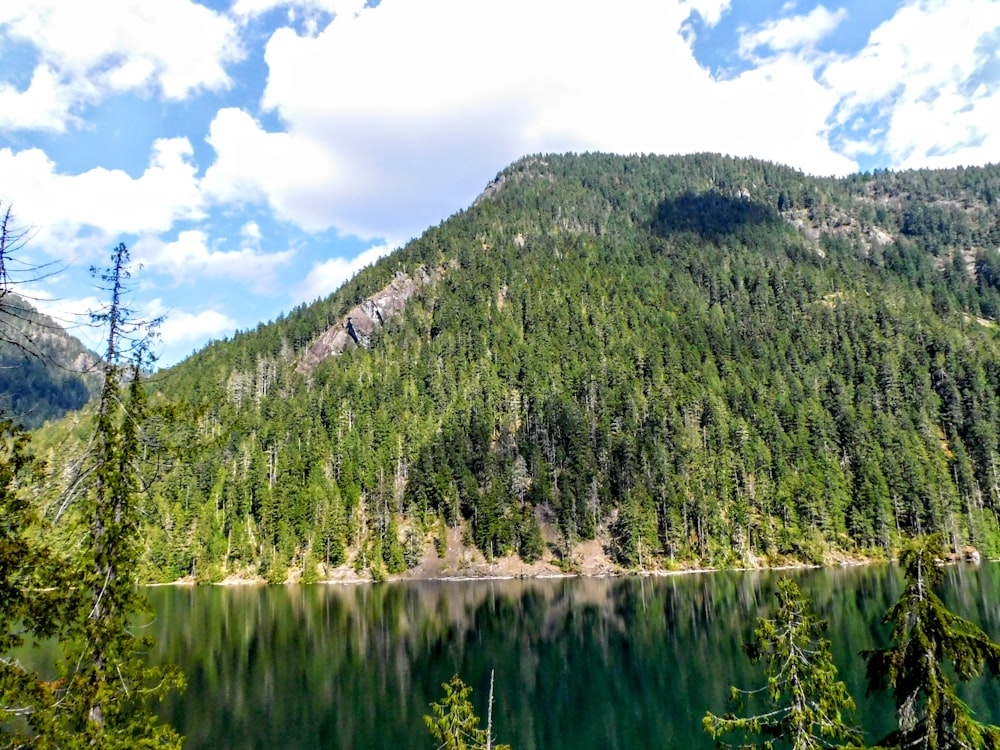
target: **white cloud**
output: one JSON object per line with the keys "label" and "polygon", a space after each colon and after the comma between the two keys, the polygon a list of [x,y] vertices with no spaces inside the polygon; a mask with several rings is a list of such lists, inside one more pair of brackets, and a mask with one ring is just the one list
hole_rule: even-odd
{"label": "white cloud", "polygon": [[[238,215],[242,206],[265,205],[279,218],[311,232],[332,229],[376,240],[410,237],[470,202],[495,171],[527,152],[576,150],[675,153],[707,150],[772,159],[815,173],[843,173],[856,169],[856,157],[886,152],[897,166],[998,160],[1000,3],[984,0],[909,3],[873,33],[865,50],[849,59],[813,48],[845,21],[845,12],[824,7],[742,31],[741,48],[755,66],[735,77],[717,81],[695,58],[681,31],[693,11],[716,24],[729,9],[729,0],[570,0],[479,2],[464,0],[384,0],[374,9],[357,0],[237,0],[227,19],[187,0],[151,4],[132,0],[106,0],[125,17],[90,41],[66,33],[70,20],[84,28],[79,2],[11,0],[0,7],[0,33],[35,41],[41,59],[27,91],[0,84],[0,123],[21,100],[34,129],[55,129],[78,111],[70,89],[89,102],[117,90],[158,90],[166,99],[229,85],[224,63],[242,53],[232,31],[259,32],[250,22],[275,9],[323,19],[324,27],[301,37],[291,28],[276,29],[265,47],[269,76],[261,104],[269,125],[253,115],[254,102],[217,111],[206,139],[216,157],[200,179],[190,142],[183,137],[156,141],[147,171],[137,178],[110,168],[65,175],[41,149],[0,149],[1,188],[17,205],[19,219],[39,228],[39,243],[106,247],[123,234],[145,235],[177,230],[177,222]],[[155,268],[185,282],[197,275],[271,278],[292,253],[262,253],[260,228],[241,215],[229,247],[210,240],[207,227],[186,228],[174,241],[143,239],[141,244]],[[347,261],[332,261],[314,273],[336,276]],[[150,37],[152,23],[174,47]]]}
{"label": "white cloud", "polygon": [[95,296],[75,297],[62,297],[54,295],[50,289],[36,284],[24,290],[26,296],[34,307],[44,314],[50,317],[85,345],[88,349],[100,353],[104,351],[104,330],[91,322],[91,313],[101,311],[106,303]]}
{"label": "white cloud", "polygon": [[299,285],[295,292],[296,302],[309,302],[327,296],[362,269],[395,250],[393,245],[385,244],[371,247],[354,258],[332,258],[314,265],[303,282]]}
{"label": "white cloud", "polygon": [[[677,153],[702,150],[763,156],[821,173],[851,171],[855,162],[834,152],[820,135],[834,102],[805,63],[778,60],[733,81],[716,82],[696,60],[679,31],[693,9],[716,21],[729,5],[722,1],[676,4],[653,0],[629,0],[624,5],[597,0],[509,0],[503,3],[471,3],[466,0],[383,0],[379,6],[341,13],[315,36],[300,36],[289,28],[276,29],[266,47],[269,76],[262,104],[281,118],[285,132],[268,132],[246,112],[231,108],[218,112],[208,139],[218,156],[204,178],[204,190],[220,203],[266,201],[277,215],[311,231],[330,228],[368,238],[411,236],[469,203],[496,170],[526,153],[557,150]],[[802,103],[822,103],[823,112],[801,116]],[[270,4],[246,2],[237,5],[247,11]]]}
{"label": "white cloud", "polygon": [[734,147],[730,152],[735,155],[756,157],[794,166],[816,174],[846,174],[856,170],[856,163],[849,157],[834,152],[824,137],[826,115],[836,106],[837,96],[815,82],[813,66],[795,57],[783,55],[741,75],[737,79],[719,82],[720,103],[717,122],[704,124],[721,143],[726,140],[727,132],[740,131],[732,140]]}
{"label": "white cloud", "polygon": [[[169,307],[159,298],[155,298],[141,304],[141,314],[148,322],[162,317],[162,321],[156,331],[159,341],[154,343],[154,351],[169,358],[169,365],[187,353],[186,348],[232,332],[239,326],[235,319],[221,311],[209,308],[194,312]],[[91,322],[91,314],[105,309],[106,301],[94,296],[78,297],[57,297],[47,288],[35,285],[25,291],[33,305],[65,328],[88,348],[100,354],[104,352],[106,331],[102,327]]]}
{"label": "white cloud", "polygon": [[331,225],[329,200],[324,194],[334,181],[337,172],[334,159],[329,150],[309,137],[280,132],[267,132],[245,111],[228,108],[219,111],[211,125],[208,141],[216,151],[217,159],[205,174],[201,185],[206,195],[221,203],[237,203],[267,201],[278,216],[291,221],[308,230],[324,229]]}
{"label": "white cloud", "polygon": [[272,291],[277,271],[288,264],[294,254],[293,250],[271,253],[264,253],[253,247],[242,247],[236,250],[219,250],[210,248],[208,234],[199,230],[187,230],[179,233],[177,240],[168,243],[153,237],[142,238],[134,247],[134,257],[151,270],[168,274],[177,282],[192,282],[205,278],[223,279],[229,281],[240,281],[259,294]]}
{"label": "white cloud", "polygon": [[0,34],[12,40],[30,44],[37,50],[40,60],[28,91],[17,97],[9,84],[3,89],[4,98],[16,97],[17,109],[3,113],[0,126],[10,129],[32,129],[63,130],[73,111],[113,93],[156,90],[169,100],[181,100],[202,89],[222,89],[231,85],[225,66],[244,57],[233,20],[191,0],[104,0],[99,4],[61,0],[5,0],[0,7]]}
{"label": "white cloud", "polygon": [[262,235],[259,225],[254,221],[249,221],[241,227],[240,233],[243,243],[251,247],[259,248]]}
{"label": "white cloud", "polygon": [[55,72],[48,66],[43,64],[38,66],[34,71],[28,88],[22,92],[9,83],[0,82],[0,129],[16,130],[20,129],[59,132],[64,131],[67,123],[71,118],[70,112],[79,94],[73,92],[61,85]]}
{"label": "white cloud", "polygon": [[681,2],[686,5],[693,11],[697,12],[708,26],[714,26],[718,24],[723,14],[729,10],[731,4],[731,0],[685,0]]}
{"label": "white cloud", "polygon": [[147,313],[151,318],[162,317],[163,320],[158,329],[159,336],[164,347],[169,349],[206,341],[211,338],[231,333],[239,326],[235,319],[215,309],[210,309],[194,312],[166,308],[160,299],[154,299],[147,305]]}
{"label": "white cloud", "polygon": [[846,147],[862,153],[887,153],[893,167],[940,167],[1000,160],[1000,133],[995,125],[1000,121],[1000,3],[989,0],[952,0],[948,2],[912,2],[872,32],[864,50],[856,56],[835,62],[825,69],[822,79],[843,101],[831,121],[835,127],[845,128],[855,136],[846,139]]}
{"label": "white cloud", "polygon": [[20,222],[37,228],[33,243],[65,257],[65,244],[74,241],[84,230],[97,231],[96,244],[103,246],[120,235],[167,231],[178,220],[203,218],[204,214],[190,144],[184,137],[154,141],[149,166],[139,178],[133,178],[123,171],[97,168],[75,175],[62,174],[44,152],[36,148],[15,152],[8,148],[0,149],[0,172],[3,178],[4,201],[15,204]]}
{"label": "white cloud", "polygon": [[805,15],[793,16],[770,21],[755,30],[741,30],[739,46],[741,54],[748,57],[761,47],[766,47],[775,52],[782,52],[810,46],[832,33],[847,17],[847,11],[843,8],[831,12],[821,4]]}
{"label": "white cloud", "polygon": [[366,6],[366,0],[236,0],[231,9],[231,13],[244,21],[261,15],[277,8],[286,8],[292,18],[297,11],[308,14],[318,12],[325,12],[337,15],[347,14],[352,15],[359,13]]}
{"label": "white cloud", "polygon": [[[98,5],[66,0],[0,0],[0,40],[28,50],[32,68],[15,71],[17,85],[0,69],[0,129],[60,133],[59,151],[17,146],[0,147],[0,201],[14,201],[19,221],[38,230],[31,247],[99,261],[121,235],[139,235],[132,252],[154,272],[141,283],[173,282],[174,292],[225,293],[227,280],[274,299],[289,293],[281,278],[301,279],[294,302],[326,295],[391,248],[380,244],[353,258],[331,258],[307,270],[309,237],[297,251],[267,252],[265,240],[283,230],[266,213],[311,232],[332,229],[377,241],[406,239],[469,203],[496,171],[525,153],[574,150],[671,153],[713,151],[771,159],[821,174],[852,172],[859,157],[887,157],[895,167],[1000,162],[1000,1],[982,0],[897,0],[899,11],[874,31],[860,54],[840,56],[817,44],[853,32],[844,11],[789,1],[775,21],[741,31],[740,49],[718,50],[719,56],[742,52],[751,69],[719,81],[695,59],[686,22],[696,13],[709,28],[727,16],[731,0],[384,0],[374,9],[357,0],[235,0],[227,14],[209,10],[194,0],[102,0]],[[144,123],[133,135],[194,126],[218,98],[175,104],[208,90],[231,88],[226,66],[245,54],[237,33],[250,42],[268,30],[266,90],[255,102],[257,63],[232,69],[251,76],[224,99],[240,105],[217,111],[209,131],[155,141],[143,175],[103,168],[72,174],[56,156],[76,147],[67,126],[86,128],[103,99],[124,91],[163,98],[164,121]],[[182,304],[171,337],[190,342],[236,326],[226,314]],[[214,148],[214,162],[195,163],[195,138]],[[31,133],[17,133],[17,144],[54,143],[32,140]],[[285,10],[288,28],[274,28],[274,19]]]}

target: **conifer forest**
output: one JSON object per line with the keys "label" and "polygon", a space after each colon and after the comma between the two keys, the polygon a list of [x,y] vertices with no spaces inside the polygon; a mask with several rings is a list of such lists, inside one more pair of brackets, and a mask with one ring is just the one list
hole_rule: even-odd
{"label": "conifer forest", "polygon": [[[587,154],[526,157],[500,172],[474,203],[359,274],[332,295],[211,345],[146,380],[149,416],[143,428],[140,579],[216,581],[234,573],[284,581],[292,571],[316,581],[344,564],[376,579],[402,573],[457,539],[488,561],[516,556],[529,563],[544,558],[573,571],[581,544],[595,541],[618,569],[753,566],[888,558],[906,537],[938,532],[949,549],[1000,555],[1000,209],[1000,167],[860,174],[841,179],[812,177],[772,163],[706,154],[672,157]],[[84,451],[87,411],[37,431],[33,444],[58,485],[66,458]],[[42,514],[54,513],[54,497],[38,499]]]}

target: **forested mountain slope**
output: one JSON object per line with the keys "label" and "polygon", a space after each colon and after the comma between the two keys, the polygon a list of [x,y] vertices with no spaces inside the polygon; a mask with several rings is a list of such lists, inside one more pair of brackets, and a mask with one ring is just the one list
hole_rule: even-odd
{"label": "forested mountain slope", "polygon": [[70,411],[79,410],[100,388],[100,378],[94,368],[98,358],[56,322],[40,312],[26,299],[10,291],[4,291],[0,308],[0,411],[29,430],[35,428],[47,420],[60,418]]}
{"label": "forested mountain slope", "polygon": [[[1000,167],[895,173],[820,180],[774,164],[716,156],[638,157],[589,155],[527,157],[500,173],[475,204],[357,276],[331,297],[206,349],[158,377],[154,388],[161,421],[150,430],[162,451],[150,499],[147,574],[161,579],[255,571],[281,580],[296,565],[311,577],[347,560],[376,574],[403,571],[457,524],[487,557],[518,553],[529,561],[551,550],[570,568],[580,540],[597,538],[621,566],[726,565],[829,560],[835,554],[883,554],[902,536],[940,530],[955,547],[972,544],[990,555],[1000,553],[1000,444],[1000,340],[995,320],[1000,310]],[[340,335],[341,353],[306,354],[325,332],[332,341],[362,307],[371,323],[360,347]],[[368,300],[417,278],[393,316],[380,316]]]}

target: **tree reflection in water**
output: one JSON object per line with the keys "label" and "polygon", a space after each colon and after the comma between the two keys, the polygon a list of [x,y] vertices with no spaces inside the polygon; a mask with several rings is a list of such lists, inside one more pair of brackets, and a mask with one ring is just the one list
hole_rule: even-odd
{"label": "tree reflection in water", "polygon": [[[164,713],[188,739],[188,748],[339,748],[343,750],[430,746],[422,718],[446,681],[457,672],[472,688],[477,712],[484,717],[490,670],[496,671],[495,733],[516,750],[712,748],[700,721],[706,710],[724,710],[731,684],[751,684],[757,677],[741,649],[761,608],[771,606],[777,571],[634,578],[414,582],[349,586],[157,588],[148,592],[157,612],[155,658],[178,662],[188,675],[188,691],[164,706]],[[869,567],[791,572],[821,617],[828,619],[836,664],[857,702],[859,723],[877,737],[891,729],[891,708],[884,695],[865,699],[862,650],[883,645],[886,635],[878,620],[899,594],[900,578],[893,567]],[[981,568],[950,567],[943,596],[948,607],[979,624],[996,641],[1000,636],[1000,566],[985,563]],[[964,694],[982,720],[1000,722],[999,682],[979,681]]]}

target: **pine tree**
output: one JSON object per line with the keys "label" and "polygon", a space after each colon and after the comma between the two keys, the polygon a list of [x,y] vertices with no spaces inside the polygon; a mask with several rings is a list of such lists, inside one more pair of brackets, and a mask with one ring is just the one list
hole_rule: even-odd
{"label": "pine tree", "polygon": [[151,642],[132,633],[136,618],[150,609],[135,583],[140,551],[138,499],[141,491],[138,464],[142,449],[140,433],[145,405],[142,377],[150,358],[148,330],[125,304],[129,256],[123,243],[112,252],[112,266],[100,276],[111,298],[108,307],[94,319],[108,327],[104,364],[104,384],[97,407],[95,429],[83,477],[87,492],[80,498],[78,511],[86,527],[75,571],[75,606],[62,643],[64,677],[58,687],[56,709],[40,728],[40,747],[179,748],[181,740],[171,727],[160,725],[147,704],[182,682],[181,674],[172,667],[148,667],[144,661]]}
{"label": "pine tree", "polygon": [[430,733],[437,743],[436,750],[510,750],[510,745],[494,745],[491,737],[492,697],[492,673],[491,676],[490,705],[490,717],[486,729],[479,729],[479,719],[469,698],[472,688],[464,683],[456,674],[449,682],[442,685],[445,691],[445,696],[440,703],[431,703],[433,716],[428,715],[423,718]]}
{"label": "pine tree", "polygon": [[52,704],[51,685],[37,672],[11,654],[25,643],[53,636],[60,632],[65,603],[64,588],[56,556],[31,533],[38,528],[39,520],[24,492],[24,485],[37,480],[39,465],[28,451],[29,436],[5,419],[0,424],[0,747],[23,747],[29,740],[40,722],[35,718],[46,716]]}
{"label": "pine tree", "polygon": [[892,625],[890,648],[865,651],[869,692],[891,686],[896,707],[899,728],[878,744],[883,747],[905,748],[916,747],[940,750],[967,748],[1000,748],[1000,728],[975,721],[970,708],[958,697],[945,663],[950,661],[953,673],[959,680],[966,681],[982,673],[984,664],[995,677],[1000,671],[1000,645],[993,643],[979,627],[949,611],[932,589],[944,579],[940,561],[944,553],[940,536],[935,535],[909,542],[899,557],[907,580],[899,599],[883,617],[883,622]]}
{"label": "pine tree", "polygon": [[829,641],[822,636],[828,624],[814,615],[810,604],[793,581],[784,577],[778,581],[778,609],[773,619],[758,618],[754,639],[743,647],[753,663],[764,661],[767,684],[754,690],[731,689],[736,711],[741,711],[747,699],[761,697],[769,704],[762,713],[744,717],[731,713],[720,717],[708,711],[703,720],[704,729],[722,746],[730,746],[718,739],[724,735],[741,731],[748,738],[757,735],[763,738],[759,745],[749,741],[738,746],[750,748],[790,747],[794,750],[833,747],[840,741],[848,745],[861,739],[861,731],[844,720],[844,713],[853,712],[855,705],[844,683],[836,679],[837,671],[833,663]]}

